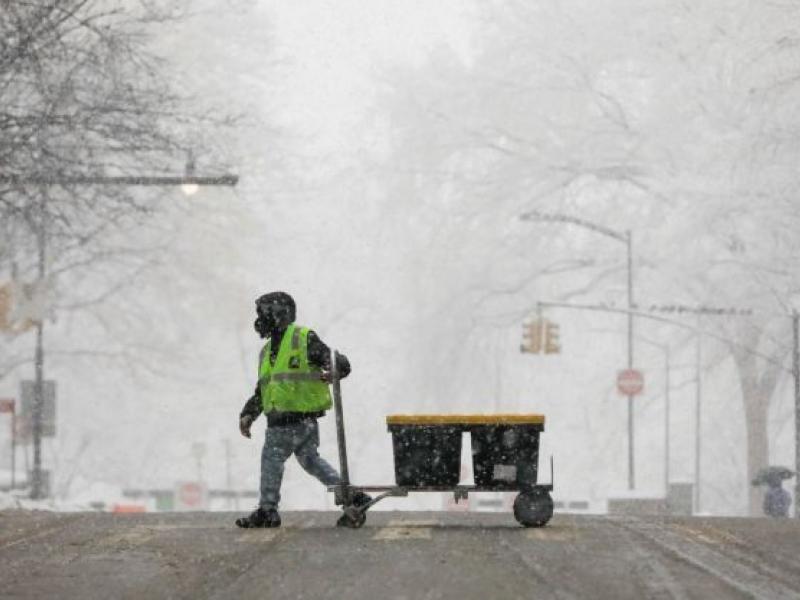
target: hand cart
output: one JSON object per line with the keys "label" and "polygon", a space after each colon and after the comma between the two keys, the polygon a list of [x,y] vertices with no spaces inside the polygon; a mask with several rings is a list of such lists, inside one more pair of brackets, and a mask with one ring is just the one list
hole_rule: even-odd
{"label": "hand cart", "polygon": [[[553,515],[553,461],[550,457],[551,482],[543,485],[537,482],[539,435],[544,430],[544,417],[540,415],[398,415],[387,417],[387,425],[393,437],[396,485],[355,486],[350,484],[340,382],[335,366],[337,361],[333,352],[331,380],[336,421],[341,483],[328,489],[334,492],[335,504],[344,508],[337,525],[359,529],[364,524],[367,510],[383,499],[389,497],[406,497],[411,492],[452,492],[456,502],[475,492],[518,492],[513,505],[514,518],[524,527],[540,527],[546,525]],[[475,485],[459,485],[462,434],[468,432],[472,438]],[[355,505],[353,498],[357,492],[380,492],[368,504]]]}

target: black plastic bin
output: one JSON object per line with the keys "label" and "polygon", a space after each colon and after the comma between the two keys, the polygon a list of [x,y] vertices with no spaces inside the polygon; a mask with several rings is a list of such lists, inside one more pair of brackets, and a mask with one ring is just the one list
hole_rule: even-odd
{"label": "black plastic bin", "polygon": [[463,429],[454,425],[428,423],[423,419],[419,422],[413,422],[412,418],[395,418],[401,422],[392,422],[393,416],[386,420],[393,439],[395,473],[396,485],[404,487],[445,487],[458,485],[460,477],[461,441]]}
{"label": "black plastic bin", "polygon": [[[487,424],[477,424],[470,427],[473,459],[473,473],[476,486],[483,488],[500,489],[521,489],[537,485],[539,444],[539,437],[543,429],[543,418],[541,423],[530,422]],[[536,415],[528,417],[530,421],[536,420]],[[524,416],[517,416],[518,420],[523,421]]]}
{"label": "black plastic bin", "polygon": [[403,487],[450,487],[458,485],[460,476],[461,437],[464,432],[471,433],[474,479],[477,488],[504,490],[525,490],[536,485],[540,434],[544,428],[544,416],[533,414],[493,415],[397,415],[387,417],[387,424],[393,438],[396,484]]}

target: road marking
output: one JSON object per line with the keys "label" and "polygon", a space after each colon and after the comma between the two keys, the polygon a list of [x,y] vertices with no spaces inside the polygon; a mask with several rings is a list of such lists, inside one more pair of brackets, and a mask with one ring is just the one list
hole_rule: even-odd
{"label": "road marking", "polygon": [[263,543],[275,541],[280,536],[280,530],[276,528],[256,528],[244,532],[237,538],[237,542],[244,543]]}
{"label": "road marking", "polygon": [[743,541],[736,536],[726,531],[716,528],[708,526],[701,529],[691,527],[687,525],[679,524],[673,524],[672,527],[681,532],[685,533],[699,541],[714,545],[725,545],[729,544],[740,545],[744,545]]}
{"label": "road marking", "polygon": [[439,523],[434,520],[415,520],[397,519],[389,520],[388,527],[427,527],[429,528],[437,525]]}
{"label": "road marking", "polygon": [[117,533],[114,533],[103,538],[99,541],[99,545],[104,546],[116,546],[121,544],[140,545],[149,541],[152,537],[152,533],[137,527],[130,530]]}
{"label": "road marking", "polygon": [[407,539],[431,539],[431,527],[437,524],[435,521],[417,521],[391,520],[387,526],[379,529],[372,539],[377,540],[393,541]]}
{"label": "road marking", "polygon": [[111,534],[100,540],[100,545],[111,546],[120,544],[141,545],[149,542],[161,532],[171,532],[185,530],[187,531],[204,529],[209,530],[219,529],[208,524],[192,523],[186,523],[182,524],[138,524],[134,526],[129,530]]}
{"label": "road marking", "polygon": [[575,530],[557,529],[550,527],[531,529],[526,530],[526,538],[542,541],[565,542],[574,541],[577,537]]}
{"label": "road marking", "polygon": [[227,528],[217,526],[207,523],[187,523],[183,524],[156,524],[138,525],[136,529],[151,531],[167,531],[190,530],[212,530],[221,531]]}

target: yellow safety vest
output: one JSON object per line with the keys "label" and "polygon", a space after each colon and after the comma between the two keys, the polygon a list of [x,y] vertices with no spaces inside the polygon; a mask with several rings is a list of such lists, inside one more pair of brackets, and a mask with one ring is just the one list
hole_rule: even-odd
{"label": "yellow safety vest", "polygon": [[268,341],[262,350],[259,371],[259,386],[263,410],[265,414],[274,410],[282,412],[317,412],[329,409],[333,405],[328,384],[321,379],[321,370],[317,367],[309,364],[307,346],[309,329],[290,323],[283,335],[274,364],[271,363],[272,340]]}

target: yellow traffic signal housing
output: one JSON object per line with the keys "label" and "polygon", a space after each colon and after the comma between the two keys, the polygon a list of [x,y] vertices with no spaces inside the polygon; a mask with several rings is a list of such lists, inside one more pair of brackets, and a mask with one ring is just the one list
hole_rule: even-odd
{"label": "yellow traffic signal housing", "polygon": [[523,325],[523,342],[521,346],[521,352],[539,354],[542,349],[542,333],[541,320],[536,320]]}
{"label": "yellow traffic signal housing", "polygon": [[540,354],[542,353],[549,354],[560,353],[559,326],[555,323],[540,318],[523,325],[523,342],[520,348],[521,352],[526,353]]}
{"label": "yellow traffic signal housing", "polygon": [[559,326],[555,323],[549,321],[545,321],[545,354],[555,354],[560,353],[560,349]]}

